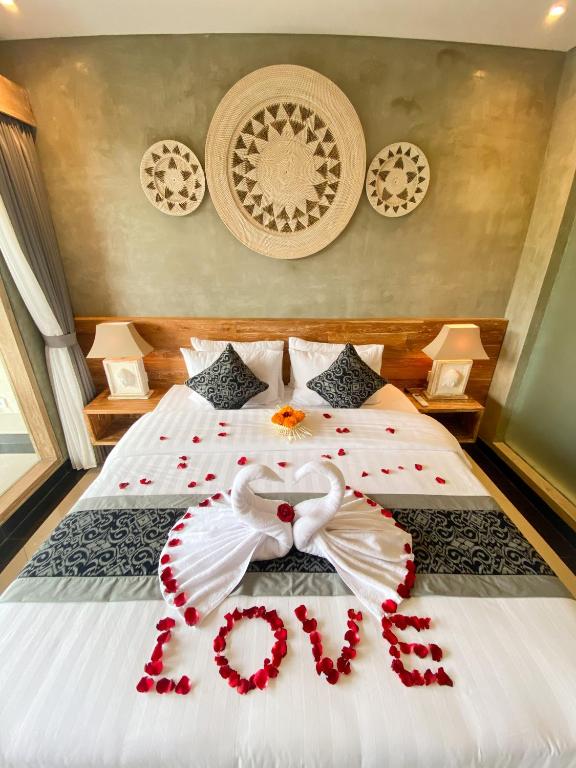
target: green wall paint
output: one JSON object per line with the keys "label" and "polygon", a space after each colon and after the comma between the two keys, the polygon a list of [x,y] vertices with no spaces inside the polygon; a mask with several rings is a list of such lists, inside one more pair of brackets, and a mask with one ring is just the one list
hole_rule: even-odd
{"label": "green wall paint", "polygon": [[[218,36],[145,36],[0,42],[0,72],[28,88],[38,122],[38,144],[76,313],[254,316],[333,316],[498,315],[504,312],[526,232],[549,130],[563,58],[561,53],[407,40],[347,37],[222,35]],[[187,142],[202,160],[209,119],[226,90],[247,72],[276,62],[306,65],[336,81],[356,107],[366,135],[368,162],[384,144],[403,139],[422,145],[432,165],[432,182],[426,200],[413,214],[394,221],[375,214],[364,195],[350,223],[342,235],[321,253],[298,261],[279,262],[251,252],[233,238],[217,216],[208,195],[196,213],[180,219],[162,215],[147,202],[139,186],[138,170],[142,153],[154,141],[167,137]]]}
{"label": "green wall paint", "polygon": [[573,404],[576,378],[576,344],[574,336],[576,327],[576,304],[574,300],[576,285],[576,226],[575,222],[549,297],[539,330],[510,411],[505,440],[521,456],[574,503],[576,503],[576,409]]}

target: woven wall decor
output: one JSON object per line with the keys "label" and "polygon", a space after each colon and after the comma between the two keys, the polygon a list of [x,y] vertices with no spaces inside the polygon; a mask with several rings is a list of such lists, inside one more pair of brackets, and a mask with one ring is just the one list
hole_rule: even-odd
{"label": "woven wall decor", "polygon": [[416,145],[406,142],[399,142],[384,147],[376,156],[370,165],[366,177],[366,193],[371,204],[378,213],[388,217],[400,217],[410,212],[422,202],[427,191],[430,178],[429,163],[423,151]]}
{"label": "woven wall decor", "polygon": [[140,178],[142,187],[149,201],[162,212],[174,216],[181,216],[189,214],[199,206],[203,198],[205,190],[205,178],[203,169],[197,157],[187,146],[177,141],[167,139],[154,144],[144,153],[140,168]]}
{"label": "woven wall decor", "polygon": [[277,65],[256,70],[236,83],[221,101],[210,124],[206,144],[206,172],[212,200],[221,219],[236,238],[254,251],[274,258],[289,259],[305,257],[322,249],[339,235],[354,212],[362,190],[366,158],[363,131],[358,117],[350,101],[334,83],[313,70],[294,65]]}

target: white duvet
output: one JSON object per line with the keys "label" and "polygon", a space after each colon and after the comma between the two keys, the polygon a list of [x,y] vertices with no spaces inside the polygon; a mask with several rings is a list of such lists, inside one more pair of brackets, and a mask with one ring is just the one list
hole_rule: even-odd
{"label": "white duvet", "polygon": [[[5,768],[161,768],[217,768],[354,767],[436,768],[485,766],[539,768],[576,766],[576,605],[565,598],[502,598],[418,597],[405,602],[403,612],[432,617],[432,629],[426,633],[402,632],[404,640],[437,643],[445,650],[443,663],[455,687],[404,688],[390,668],[390,658],[376,621],[366,613],[361,629],[362,640],[350,675],[333,687],[316,675],[309,643],[292,611],[302,601],[317,618],[328,655],[336,656],[342,644],[348,608],[361,609],[355,597],[236,597],[231,597],[196,630],[177,630],[166,654],[168,676],[190,675],[193,688],[189,696],[138,694],[134,689],[154,644],[156,621],[168,612],[163,601],[95,603],[0,603],[0,767]],[[113,451],[97,481],[87,490],[86,497],[183,493],[211,493],[229,486],[241,456],[273,466],[285,461],[286,487],[294,491],[323,491],[313,476],[291,487],[294,468],[324,453],[334,456],[348,483],[368,493],[485,495],[456,442],[433,419],[401,411],[365,410],[312,412],[308,418],[314,437],[295,444],[282,443],[268,427],[269,411],[195,412],[175,395],[153,413],[140,419]],[[262,603],[280,613],[288,630],[288,654],[268,689],[240,696],[218,677],[211,646],[225,611]],[[244,675],[256,670],[270,649],[270,631],[261,621],[244,621],[235,630],[230,660]],[[200,483],[191,491],[187,486],[192,479]]]}

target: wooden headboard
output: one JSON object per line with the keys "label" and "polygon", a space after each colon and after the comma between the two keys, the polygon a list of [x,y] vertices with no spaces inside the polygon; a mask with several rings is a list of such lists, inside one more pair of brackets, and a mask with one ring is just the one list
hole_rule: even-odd
{"label": "wooden headboard", "polygon": [[[499,318],[331,319],[246,319],[179,317],[77,317],[75,321],[79,343],[84,353],[88,352],[93,342],[96,323],[132,320],[141,335],[155,348],[145,361],[151,387],[158,386],[165,387],[185,381],[186,370],[179,348],[190,346],[190,337],[250,341],[262,339],[287,339],[292,335],[310,340],[339,343],[350,342],[355,344],[380,343],[385,345],[382,369],[382,375],[399,387],[424,385],[432,361],[420,351],[436,336],[444,323],[476,323],[480,328],[482,341],[490,360],[474,362],[467,391],[481,403],[485,403],[488,391],[506,330],[507,320]],[[101,360],[87,360],[98,391],[107,386]],[[285,343],[284,378],[288,380],[290,363]]]}

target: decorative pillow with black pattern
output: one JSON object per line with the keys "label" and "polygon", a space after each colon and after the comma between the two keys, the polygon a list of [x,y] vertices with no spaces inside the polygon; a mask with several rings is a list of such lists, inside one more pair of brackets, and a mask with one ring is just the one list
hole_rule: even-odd
{"label": "decorative pillow with black pattern", "polygon": [[185,382],[186,386],[203,397],[216,409],[223,409],[228,410],[239,409],[249,400],[267,389],[268,384],[258,379],[250,369],[242,360],[231,344],[228,344],[218,358],[208,367]]}
{"label": "decorative pillow with black pattern", "polygon": [[307,387],[318,394],[334,408],[358,408],[375,393],[389,382],[380,376],[361,359],[352,344],[348,343],[333,363],[322,373],[307,382]]}

